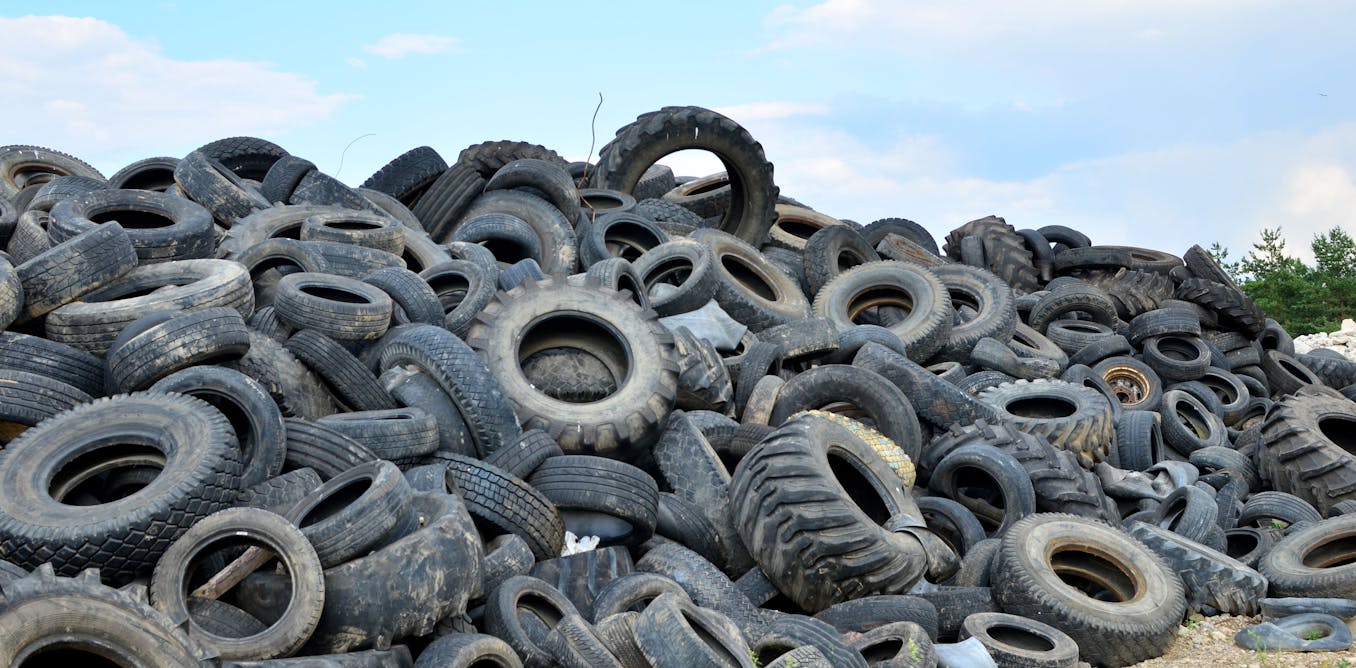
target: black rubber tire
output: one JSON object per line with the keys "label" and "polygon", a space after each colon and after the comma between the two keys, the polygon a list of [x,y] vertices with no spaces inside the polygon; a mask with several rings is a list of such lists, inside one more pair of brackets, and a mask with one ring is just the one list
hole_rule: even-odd
{"label": "black rubber tire", "polygon": [[753,246],[734,236],[717,230],[706,229],[694,232],[689,238],[705,244],[714,256],[713,268],[716,276],[714,298],[730,317],[756,331],[796,321],[809,315],[810,305],[796,280],[778,268]]}
{"label": "black rubber tire", "polygon": [[985,267],[1003,279],[1018,295],[1036,291],[1040,286],[1038,273],[1032,261],[1032,255],[1025,247],[1025,242],[1002,218],[991,216],[968,222],[947,234],[944,250],[952,259],[960,259],[960,247],[964,237],[973,236],[981,238],[983,242],[985,261]]}
{"label": "black rubber tire", "polygon": [[1260,560],[1258,569],[1269,583],[1269,594],[1274,597],[1327,597],[1350,598],[1356,597],[1356,567],[1352,562],[1351,540],[1356,534],[1356,516],[1340,516],[1292,531],[1273,546]]}
{"label": "black rubber tire", "polygon": [[1172,335],[1187,336],[1201,336],[1201,323],[1196,313],[1185,308],[1165,307],[1142,313],[1130,321],[1128,338],[1133,345],[1138,346],[1146,339],[1152,336]]}
{"label": "black rubber tire", "polygon": [[657,111],[643,114],[634,122],[618,130],[617,135],[599,151],[599,164],[593,179],[594,184],[628,193],[632,192],[648,168],[666,155],[685,149],[708,150],[720,158],[726,169],[730,195],[729,203],[717,227],[757,246],[763,243],[776,217],[777,188],[773,181],[773,167],[765,158],[762,147],[744,128],[719,113],[698,107],[665,107]]}
{"label": "black rubber tire", "polygon": [[1153,411],[1126,411],[1116,420],[1117,449],[1120,468],[1132,471],[1144,471],[1162,459],[1165,450],[1161,430],[1161,416]]}
{"label": "black rubber tire", "polygon": [[25,263],[50,249],[53,245],[46,231],[46,225],[51,216],[37,212],[26,212],[20,216],[6,242],[5,251],[14,265]]}
{"label": "black rubber tire", "polygon": [[1267,594],[1267,581],[1258,572],[1218,550],[1206,546],[1160,527],[1141,522],[1134,522],[1126,529],[1129,533],[1163,558],[1171,569],[1182,577],[1187,593],[1189,607],[1194,610],[1216,611],[1227,614],[1249,616],[1258,614],[1260,601]]}
{"label": "black rubber tire", "polygon": [[[491,592],[510,577],[530,574],[536,561],[529,545],[519,536],[512,534],[503,534],[485,543],[485,551],[482,592]],[[446,486],[445,481],[438,484]]]}
{"label": "black rubber tire", "polygon": [[0,440],[12,440],[26,430],[64,411],[93,400],[91,395],[65,383],[34,373],[6,369],[0,371],[0,428],[4,429],[0,436]]}
{"label": "black rubber tire", "polygon": [[48,229],[52,242],[59,244],[107,222],[115,222],[125,230],[141,264],[174,260],[206,258],[213,256],[216,240],[212,216],[207,210],[191,201],[162,193],[132,190],[99,190],[74,199],[64,200],[54,207]]}
{"label": "black rubber tire", "polygon": [[282,343],[257,332],[250,332],[250,352],[227,367],[240,372],[259,383],[275,401],[284,416],[300,417],[316,419],[337,411],[332,398],[308,368],[283,347]]}
{"label": "black rubber tire", "polygon": [[[106,358],[106,376],[110,392],[127,392],[145,389],[169,374],[198,365],[237,360],[248,352],[250,344],[249,331],[237,310],[226,307],[214,307],[190,312],[178,312],[123,341],[115,341]],[[128,326],[129,331],[137,326],[135,322]]]}
{"label": "black rubber tire", "polygon": [[596,635],[591,626],[583,617],[577,614],[564,616],[551,630],[541,642],[541,647],[552,655],[556,665],[562,668],[623,668],[619,662]]}
{"label": "black rubber tire", "polygon": [[[154,606],[172,619],[189,619],[188,634],[204,646],[227,660],[258,660],[290,656],[303,645],[318,625],[323,607],[325,582],[320,561],[304,535],[291,522],[268,511],[248,508],[232,508],[208,516],[199,521],[168,549],[156,567],[150,583],[150,597]],[[243,637],[222,636],[202,627],[189,614],[187,590],[194,569],[213,549],[243,543],[268,549],[285,568],[291,581],[291,596],[285,607],[263,631]]]}
{"label": "black rubber tire", "polygon": [[[519,191],[493,191],[476,198],[463,214],[457,225],[485,214],[507,214],[526,223],[536,235],[540,252],[539,263],[546,274],[573,274],[579,264],[578,242],[572,223],[574,222],[548,201],[528,193]],[[455,234],[456,226],[450,231]]]}
{"label": "black rubber tire", "polygon": [[313,329],[332,338],[347,341],[373,340],[384,334],[391,321],[393,303],[389,295],[375,287],[354,279],[334,275],[299,272],[284,276],[279,283],[274,305],[280,319],[296,329]]}
{"label": "black rubber tire", "polygon": [[1262,489],[1262,484],[1253,460],[1248,456],[1230,447],[1206,447],[1190,454],[1189,461],[1204,472],[1225,471],[1235,471],[1245,484],[1245,491],[1257,492]]}
{"label": "black rubber tire", "polygon": [[288,155],[286,150],[274,143],[261,138],[248,136],[233,136],[212,141],[195,149],[220,163],[244,179],[261,180],[276,161]]}
{"label": "black rubber tire", "polygon": [[600,546],[621,545],[637,545],[653,536],[658,508],[658,488],[653,478],[642,470],[625,463],[599,457],[576,455],[564,455],[547,459],[536,468],[528,482],[557,507],[567,530],[578,536],[599,536]]}
{"label": "black rubber tire", "polygon": [[1177,298],[1186,300],[1217,313],[1224,323],[1230,325],[1251,336],[1255,336],[1265,329],[1265,316],[1260,307],[1236,287],[1203,279],[1188,279],[1180,284],[1174,294]]}
{"label": "black rubber tire", "polygon": [[146,157],[118,170],[108,177],[108,188],[126,188],[126,190],[152,190],[161,193],[174,187],[174,167],[180,163],[178,157],[157,156],[155,157]]}
{"label": "black rubber tire", "polygon": [[240,372],[226,368],[205,365],[183,369],[163,377],[148,389],[152,392],[174,392],[194,397],[208,403],[226,417],[234,430],[241,453],[242,465],[240,487],[245,488],[261,484],[280,473],[284,465],[285,428],[281,412],[262,385]]}
{"label": "black rubber tire", "polygon": [[988,337],[1004,343],[1011,338],[1016,328],[1017,316],[1012,290],[989,270],[961,264],[935,266],[932,271],[943,283],[950,297],[954,313],[963,305],[977,312],[972,317],[959,321],[951,327],[947,340],[936,357],[964,362],[969,352],[979,340]]}
{"label": "black rubber tire", "polygon": [[325,480],[331,479],[358,465],[380,459],[364,445],[340,432],[320,423],[300,418],[284,418],[286,436],[285,453],[285,469],[312,468]]}
{"label": "black rubber tire", "polygon": [[[540,644],[552,628],[568,615],[578,615],[577,608],[559,592],[541,580],[528,576],[516,576],[504,582],[486,598],[484,627],[487,632],[505,641],[523,660],[523,665],[532,668],[549,668],[555,664],[553,658]],[[536,623],[529,625],[523,623],[524,618]]]}
{"label": "black rubber tire", "polygon": [[990,574],[991,566],[1000,545],[1000,540],[996,538],[987,538],[973,545],[969,551],[964,554],[960,568],[955,577],[952,584],[959,587],[978,587],[989,588],[991,581]]}
{"label": "black rubber tire", "polygon": [[175,168],[174,177],[177,186],[188,198],[209,210],[217,221],[227,227],[257,210],[269,208],[271,204],[257,189],[221,162],[200,150],[195,150],[181,159]]}
{"label": "black rubber tire", "polygon": [[760,662],[766,661],[770,662],[775,658],[789,654],[804,646],[812,646],[828,659],[831,665],[847,668],[866,668],[867,664],[862,655],[849,646],[845,638],[827,623],[806,615],[781,613],[773,611],[765,615],[768,619],[762,628],[755,633],[745,632],[750,639],[751,658],[757,657]]}
{"label": "black rubber tire", "polygon": [[776,219],[768,233],[767,246],[791,251],[798,257],[803,256],[810,238],[819,231],[833,227],[841,227],[846,225],[842,221],[801,205],[779,201],[775,207]]}
{"label": "black rubber tire", "polygon": [[[635,456],[658,436],[660,424],[671,409],[677,393],[677,368],[672,336],[660,325],[654,312],[641,310],[626,294],[551,278],[524,284],[506,293],[499,293],[477,317],[466,337],[468,342],[494,372],[508,402],[526,429],[544,429],[569,454],[597,454],[624,459]],[[601,400],[585,405],[556,400],[531,385],[519,362],[538,352],[561,348],[585,351],[603,361],[616,383],[617,390]]]}
{"label": "black rubber tire", "polygon": [[73,156],[47,148],[29,145],[0,145],[0,197],[11,198],[24,189],[46,183],[55,177],[68,176],[80,176],[103,181],[104,177],[96,168]]}
{"label": "black rubber tire", "polygon": [[21,286],[24,302],[21,317],[28,319],[36,318],[73,301],[112,282],[137,266],[137,258],[128,233],[117,224],[98,226],[75,236],[14,267]]}
{"label": "black rubber tire", "polygon": [[634,626],[640,615],[639,611],[614,615],[595,622],[594,631],[597,636],[624,668],[650,668],[649,663],[636,643],[634,636]]}
{"label": "black rubber tire", "polygon": [[1341,389],[1356,383],[1356,362],[1342,358],[1336,358],[1310,353],[1302,353],[1295,356],[1298,360],[1322,379],[1325,384],[1335,389]]}
{"label": "black rubber tire", "polygon": [[57,645],[62,653],[75,660],[107,661],[109,656],[144,662],[148,665],[185,666],[211,664],[215,655],[202,647],[174,622],[133,591],[115,589],[101,584],[98,571],[88,570],[73,578],[57,577],[50,566],[42,566],[31,575],[5,584],[6,605],[0,613],[0,631],[7,640],[0,648],[0,660],[9,665],[21,665],[26,657],[43,658],[44,650]]}
{"label": "black rubber tire", "polygon": [[723,413],[731,409],[733,398],[733,387],[729,373],[714,345],[703,339],[698,339],[687,327],[676,327],[673,332],[679,367],[678,392],[675,402],[675,407],[686,410],[709,410]]}
{"label": "black rubber tire", "polygon": [[[808,414],[790,420],[741,459],[733,477],[730,498],[735,524],[749,551],[783,592],[807,611],[817,611],[842,600],[871,593],[897,593],[907,588],[921,575],[927,560],[917,539],[885,530],[879,525],[898,513],[912,510],[914,505],[904,492],[901,479],[868,444],[851,431],[826,418]],[[851,567],[842,558],[842,545],[854,545],[852,564],[872,563],[870,568]],[[788,544],[784,532],[789,522],[801,537]],[[821,529],[833,525],[829,534]],[[831,471],[830,464],[841,467]]]}
{"label": "black rubber tire", "polygon": [[487,212],[463,219],[449,237],[453,241],[479,244],[492,252],[496,260],[508,264],[530,258],[539,261],[543,261],[542,239],[527,221],[509,213],[495,212]]}
{"label": "black rubber tire", "polygon": [[980,612],[965,617],[959,632],[960,639],[977,638],[996,665],[1005,667],[1050,668],[1075,668],[1079,659],[1079,647],[1071,637],[1054,627],[1031,618],[999,612]]}
{"label": "black rubber tire", "polygon": [[390,296],[397,308],[393,315],[393,324],[417,323],[439,325],[444,323],[445,311],[438,296],[419,274],[399,267],[387,267],[373,272],[363,277],[363,281],[384,291]]}
{"label": "black rubber tire", "polygon": [[681,598],[690,600],[685,590],[675,581],[665,576],[643,572],[633,572],[616,578],[596,593],[590,612],[590,617],[596,625],[611,616],[629,611],[640,612],[648,603],[664,594],[674,594]]}
{"label": "black rubber tire", "polygon": [[1228,445],[1227,429],[1220,418],[1209,410],[1199,399],[1189,393],[1179,390],[1169,390],[1164,393],[1159,413],[1163,416],[1161,429],[1165,442],[1179,453],[1185,456],[1196,450],[1206,447]]}
{"label": "black rubber tire", "polygon": [[538,429],[525,430],[515,442],[489,454],[484,460],[488,464],[496,466],[519,478],[526,479],[543,463],[553,457],[563,455],[562,449],[548,434]]}
{"label": "black rubber tire", "polygon": [[869,343],[861,348],[853,359],[853,366],[868,369],[880,374],[905,392],[920,417],[935,426],[944,427],[956,422],[972,422],[979,419],[997,420],[997,412],[991,407],[968,394],[961,388],[941,379],[930,371],[902,355],[879,344]]}
{"label": "black rubber tire", "polygon": [[[1156,554],[1122,532],[1092,520],[1057,514],[1036,514],[1016,523],[1005,535],[992,571],[994,597],[1004,611],[1047,622],[1069,635],[1078,644],[1082,660],[1098,665],[1123,666],[1162,655],[1175,637],[1175,630],[1186,612],[1183,582]],[[1101,601],[1065,583],[1061,575],[1089,583],[1120,601]]]}
{"label": "black rubber tire", "polygon": [[817,294],[822,287],[834,277],[846,270],[859,265],[877,261],[881,258],[861,232],[848,225],[832,225],[816,231],[807,241],[803,253],[803,271],[810,296]]}
{"label": "black rubber tire", "polygon": [[408,524],[412,490],[398,468],[389,461],[377,460],[355,466],[327,481],[286,513],[289,521],[298,526],[306,538],[314,547],[322,565],[326,568],[336,566],[375,549],[413,530]]}
{"label": "black rubber tire", "polygon": [[[1080,364],[1091,365],[1109,356],[1131,353],[1132,349],[1125,337],[1115,333],[1114,329],[1105,325],[1089,321],[1061,319],[1050,322],[1044,335],[1070,356],[1070,365]],[[1109,341],[1084,354],[1079,355],[1084,349],[1104,341]]]}
{"label": "black rubber tire", "polygon": [[522,434],[517,419],[505,398],[505,394],[485,363],[472,349],[448,331],[431,325],[417,325],[401,331],[385,340],[380,360],[382,370],[411,363],[434,379],[452,401],[465,424],[469,427],[476,450],[482,456],[503,447]]}
{"label": "black rubber tire", "polygon": [[611,257],[591,265],[584,274],[584,280],[610,290],[629,293],[632,300],[643,309],[651,309],[648,291],[644,288],[644,284],[630,261],[617,257]]}
{"label": "black rubber tire", "polygon": [[672,540],[712,564],[720,563],[724,564],[729,563],[729,554],[721,535],[705,514],[706,509],[672,493],[660,492],[656,528],[656,534]]}
{"label": "black rubber tire", "polygon": [[1037,508],[1036,496],[1025,467],[1012,455],[987,445],[972,444],[960,446],[943,457],[934,470],[929,485],[933,491],[956,500],[973,512],[989,532],[999,535],[1019,519],[1035,512]]}
{"label": "black rubber tire", "polygon": [[324,483],[313,469],[301,468],[275,476],[255,485],[241,489],[237,506],[244,507],[257,508],[280,514],[284,513]]}
{"label": "black rubber tire", "polygon": [[1198,380],[1212,391],[1220,403],[1220,415],[1225,424],[1232,427],[1238,424],[1246,416],[1251,398],[1248,388],[1238,376],[1226,370],[1213,366]]}
{"label": "black rubber tire", "polygon": [[961,446],[968,444],[981,444],[995,448],[1014,457],[1024,468],[1035,493],[1036,509],[1041,512],[1063,512],[1114,523],[1119,519],[1115,509],[1103,492],[1099,481],[1094,474],[1078,466],[1076,459],[1068,452],[1053,447],[1040,437],[1025,433],[1006,424],[979,421],[968,425],[954,424],[946,432],[934,438],[916,463],[922,472],[930,473],[942,459]]}
{"label": "black rubber tire", "polygon": [[[31,569],[50,561],[59,572],[75,574],[87,567],[100,567],[104,578],[121,583],[148,572],[165,550],[197,520],[234,503],[239,490],[241,469],[238,446],[227,419],[203,401],[182,395],[150,392],[99,399],[49,418],[0,450],[0,477],[7,491],[0,500],[0,557]],[[93,507],[66,505],[61,499],[79,492],[79,484],[105,470],[159,466],[161,473],[137,493]],[[123,441],[132,438],[129,452],[95,460],[87,456]]]}
{"label": "black rubber tire", "polygon": [[[651,307],[661,316],[671,316],[699,309],[714,297],[716,286],[715,256],[705,244],[689,239],[678,239],[657,246],[644,253],[632,265],[640,279],[649,297]],[[654,288],[661,283],[673,286],[672,289],[661,292]]]}
{"label": "black rubber tire", "polygon": [[743,668],[753,668],[748,644],[740,630],[727,618],[718,612],[696,606],[691,601],[673,594],[663,594],[647,606],[635,623],[634,636],[638,646],[654,668],[680,668],[699,665],[737,666]]}
{"label": "black rubber tire", "polygon": [[[932,641],[920,626],[910,622],[899,622],[879,627],[869,632],[853,638],[849,645],[872,666],[898,666],[902,668],[924,668],[937,665],[937,655]],[[834,665],[826,661],[825,666]]]}
{"label": "black rubber tire", "polygon": [[187,609],[193,622],[209,633],[230,638],[239,638],[258,634],[266,630],[266,625],[252,615],[237,607],[219,600],[200,597],[188,597],[187,602]]}
{"label": "black rubber tire", "polygon": [[820,410],[837,403],[849,403],[856,413],[863,414],[875,428],[901,448],[911,459],[916,460],[921,452],[923,444],[922,433],[910,402],[903,392],[882,377],[868,370],[848,365],[823,365],[798,374],[783,386],[777,397],[769,423],[773,427],[779,426],[796,413],[807,410]]}
{"label": "black rubber tire", "polygon": [[1154,524],[1186,538],[1217,550],[1222,550],[1227,547],[1223,534],[1218,524],[1218,506],[1211,494],[1193,485],[1188,485],[1176,488],[1165,497],[1154,512],[1152,519]]}
{"label": "black rubber tire", "polygon": [[398,256],[404,251],[404,226],[395,217],[370,212],[337,209],[333,211],[310,216],[302,224],[299,238],[303,241],[329,241],[385,251]]}
{"label": "black rubber tire", "polygon": [[314,330],[306,329],[291,336],[285,344],[286,349],[293,354],[325,382],[328,390],[345,405],[356,411],[369,411],[388,410],[396,408],[396,402],[380,384],[375,376],[367,367],[340,344],[324,334]]}
{"label": "black rubber tire", "polygon": [[416,202],[423,193],[448,167],[445,161],[437,151],[427,146],[419,146],[403,153],[390,161],[363,182],[362,187],[371,189],[388,194],[408,206]]}
{"label": "black rubber tire", "polygon": [[1084,468],[1091,469],[1094,464],[1104,459],[1115,437],[1114,415],[1108,401],[1096,390],[1060,381],[1044,380],[1027,381],[1019,380],[983,391],[977,398],[994,408],[1000,418],[1019,429],[1048,439],[1052,445],[1073,453]]}
{"label": "black rubber tire", "polygon": [[435,242],[444,242],[454,227],[462,218],[473,202],[483,191],[486,178],[469,166],[458,163],[451,166],[440,174],[411,206],[412,212]]}
{"label": "black rubber tire", "polygon": [[1097,271],[1106,272],[1129,268],[1135,263],[1131,254],[1119,248],[1100,246],[1089,246],[1064,249],[1055,254],[1053,267],[1056,274],[1067,275],[1082,271]]}
{"label": "black rubber tire", "polygon": [[1264,479],[1270,480],[1274,489],[1296,495],[1310,503],[1325,515],[1335,503],[1347,499],[1356,499],[1356,461],[1346,448],[1356,423],[1356,409],[1348,399],[1303,389],[1300,393],[1281,398],[1268,410],[1261,434],[1263,448],[1258,452],[1259,470]]}
{"label": "black rubber tire", "polygon": [[879,627],[898,622],[910,622],[920,625],[931,639],[936,637],[938,625],[937,608],[930,602],[917,596],[903,595],[875,595],[845,601],[829,607],[814,615],[816,619],[828,623],[843,634],[856,633],[864,634]]}
{"label": "black rubber tire", "polygon": [[469,260],[449,260],[424,269],[419,275],[430,287],[439,300],[445,315],[437,324],[462,337],[475,317],[494,296],[500,273],[497,268],[490,271]]}
{"label": "black rubber tire", "polygon": [[668,241],[668,235],[654,223],[640,215],[630,212],[608,212],[580,227],[578,240],[580,261],[587,267],[609,257],[620,257],[627,260],[634,261],[650,250]]}
{"label": "black rubber tire", "polygon": [[983,525],[971,510],[957,501],[946,497],[936,496],[920,496],[915,498],[915,502],[919,509],[920,517],[925,523],[929,530],[936,534],[958,557],[967,554],[975,545],[986,539],[986,531]]}
{"label": "black rubber tire", "polygon": [[1044,358],[1052,360],[1062,369],[1068,367],[1068,355],[1053,342],[1039,332],[1019,321],[1014,331],[1013,337],[1007,344],[1019,357],[1030,358]]}
{"label": "black rubber tire", "polygon": [[1262,528],[1275,528],[1274,522],[1279,521],[1288,527],[1304,522],[1317,523],[1324,519],[1313,506],[1296,496],[1282,492],[1268,490],[1258,492],[1249,496],[1237,520],[1239,526],[1256,526]]}
{"label": "black rubber tire", "polygon": [[763,612],[749,601],[729,578],[724,575],[716,566],[696,553],[676,543],[662,542],[649,550],[636,564],[636,570],[664,575],[679,583],[697,605],[715,610],[730,618],[747,634],[766,625]]}
{"label": "black rubber tire", "polygon": [[1309,385],[1324,385],[1323,380],[1296,358],[1276,350],[1265,350],[1261,356],[1260,365],[1267,378],[1273,396],[1292,394]]}
{"label": "black rubber tire", "polygon": [[1225,554],[1251,568],[1257,569],[1261,558],[1270,550],[1280,533],[1270,529],[1262,529],[1246,527],[1237,527],[1225,530],[1226,546]]}
{"label": "black rubber tire", "polygon": [[1087,315],[1091,321],[1114,328],[1118,320],[1114,305],[1105,293],[1094,286],[1084,284],[1066,286],[1051,291],[1033,306],[1026,321],[1029,326],[1045,335],[1050,323],[1074,313],[1082,313]]}
{"label": "black rubber tire", "polygon": [[439,637],[425,647],[413,665],[414,668],[469,668],[473,666],[484,668],[522,668],[523,663],[511,646],[495,636],[473,633],[453,633]]}
{"label": "black rubber tire", "polygon": [[564,539],[564,525],[559,513],[551,501],[527,483],[498,468],[469,457],[438,453],[437,459],[447,464],[447,477],[450,489],[454,484],[465,501],[469,512],[480,522],[499,533],[511,533],[527,541],[538,561],[559,556]]}
{"label": "black rubber tire", "polygon": [[125,326],[145,314],[156,311],[194,310],[227,305],[247,316],[253,311],[253,293],[249,275],[242,266],[234,262],[219,260],[183,260],[136,267],[99,290],[83,295],[81,301],[67,304],[48,314],[45,329],[48,338],[100,355],[106,352],[109,344]]}
{"label": "black rubber tire", "polygon": [[950,294],[945,284],[932,272],[918,265],[893,260],[861,265],[840,274],[824,286],[816,296],[813,308],[814,315],[830,319],[841,331],[861,323],[861,318],[872,310],[891,307],[908,309],[904,317],[886,326],[903,342],[911,360],[924,364],[948,342],[954,313]]}

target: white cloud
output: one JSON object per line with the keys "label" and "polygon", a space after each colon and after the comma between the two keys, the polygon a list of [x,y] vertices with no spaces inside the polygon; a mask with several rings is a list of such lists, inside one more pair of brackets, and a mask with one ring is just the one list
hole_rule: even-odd
{"label": "white cloud", "polygon": [[350,66],[361,69],[367,69],[367,65],[366,61],[356,57],[349,57],[344,60]]}
{"label": "white cloud", "polygon": [[714,110],[738,122],[743,123],[754,121],[802,116],[824,116],[830,114],[830,106],[819,104],[792,102],[755,102],[715,108]]}
{"label": "white cloud", "polygon": [[328,117],[351,96],[318,93],[316,83],[296,74],[280,71],[270,64],[227,59],[205,60],[178,60],[162,54],[154,44],[135,39],[113,24],[98,19],[57,16],[27,16],[19,18],[0,18],[0,40],[10,54],[30,54],[34,57],[0,59],[0,88],[7,92],[0,116],[12,142],[44,144],[74,154],[108,171],[144,155],[236,134],[269,136]]}
{"label": "white cloud", "polygon": [[452,49],[457,45],[457,40],[451,37],[429,34],[396,33],[383,36],[374,43],[362,46],[364,51],[382,57],[390,59],[402,58],[409,55],[432,55],[442,53]]}

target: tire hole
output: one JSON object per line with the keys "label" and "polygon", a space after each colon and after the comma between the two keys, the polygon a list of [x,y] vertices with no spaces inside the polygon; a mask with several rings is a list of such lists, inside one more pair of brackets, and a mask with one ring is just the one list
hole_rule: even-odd
{"label": "tire hole", "polygon": [[889,503],[881,496],[871,478],[861,469],[861,465],[831,448],[827,454],[830,470],[835,480],[840,484],[854,504],[877,525],[883,525],[893,514]]}
{"label": "tire hole", "polygon": [[1119,564],[1104,556],[1077,546],[1066,546],[1054,549],[1049,558],[1049,563],[1053,571],[1062,582],[1093,599],[1110,602],[1125,602],[1135,598],[1139,591],[1136,580]]}
{"label": "tire hole", "polygon": [[1356,563],[1356,536],[1341,536],[1320,542],[1305,553],[1301,560],[1304,565],[1311,568],[1333,568]]}
{"label": "tire hole", "polygon": [[1331,441],[1348,454],[1356,455],[1356,420],[1341,416],[1334,416],[1320,419],[1318,423],[1320,431],[1324,437]]}
{"label": "tire hole", "polygon": [[749,264],[742,257],[727,254],[721,256],[720,260],[723,267],[739,284],[766,301],[777,301],[777,296],[775,290],[758,270]]}
{"label": "tire hole", "polygon": [[998,623],[987,630],[987,634],[995,640],[1006,645],[1023,649],[1032,652],[1048,652],[1055,649],[1055,644],[1045,637],[1017,627]]}
{"label": "tire hole", "polygon": [[90,668],[129,668],[135,664],[130,661],[131,657],[117,657],[96,646],[75,641],[73,642],[61,642],[41,648],[16,663],[16,668],[64,668],[70,666],[78,666]]}
{"label": "tire hole", "polygon": [[321,299],[337,302],[355,304],[367,304],[371,301],[361,294],[338,288],[319,285],[302,285],[297,289],[304,294]]}
{"label": "tire hole", "polygon": [[1057,397],[1030,397],[1017,399],[1008,403],[1004,408],[1010,413],[1019,417],[1035,419],[1057,419],[1071,416],[1077,412],[1077,406],[1068,400]]}
{"label": "tire hole", "polygon": [[[626,383],[632,364],[631,352],[620,336],[599,320],[579,314],[556,312],[548,315],[529,326],[521,335],[517,352],[520,370],[538,390],[556,399],[573,403],[590,403],[610,396]],[[558,358],[549,369],[540,363],[547,357]],[[557,382],[547,382],[543,375],[548,371]]]}
{"label": "tire hole", "polygon": [[174,225],[174,221],[163,215],[145,211],[123,210],[113,210],[104,212],[90,216],[91,221],[98,224],[109,222],[115,222],[125,229],[148,229],[165,228]]}
{"label": "tire hole", "polygon": [[[143,444],[121,443],[116,435],[91,450],[58,465],[55,473],[47,485],[48,493],[57,502],[72,505],[100,505],[110,503],[132,496],[153,482],[165,465],[166,455],[158,448]],[[148,475],[148,471],[154,471],[156,475]],[[114,484],[110,490],[110,477]],[[125,476],[120,483],[119,476]],[[128,473],[132,481],[128,482]]]}

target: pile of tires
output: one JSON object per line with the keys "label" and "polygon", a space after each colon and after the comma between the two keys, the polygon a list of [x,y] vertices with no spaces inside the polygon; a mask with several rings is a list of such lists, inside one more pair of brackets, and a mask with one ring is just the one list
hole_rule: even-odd
{"label": "pile of tires", "polygon": [[[1099,244],[1065,226],[1018,230],[993,215],[958,226],[939,244],[922,225],[896,217],[860,226],[781,196],[761,146],[737,123],[705,108],[671,107],[639,116],[602,149],[597,163],[569,163],[543,146],[502,140],[472,145],[450,163],[429,146],[405,152],[354,189],[264,139],[237,137],[210,142],[182,158],[146,158],[107,178],[72,156],[32,146],[0,146],[0,664],[50,660],[127,665],[340,666],[1124,666],[1164,654],[1187,612],[1274,617],[1248,640],[1276,650],[1337,648],[1356,593],[1356,363],[1321,353],[1295,355],[1291,337],[1258,309],[1199,246],[1175,254]],[[677,177],[657,160],[687,148],[715,152],[728,171],[698,179]]]}

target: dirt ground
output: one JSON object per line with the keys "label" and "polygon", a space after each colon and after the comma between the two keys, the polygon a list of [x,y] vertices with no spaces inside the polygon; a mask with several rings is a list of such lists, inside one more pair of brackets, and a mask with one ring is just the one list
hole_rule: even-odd
{"label": "dirt ground", "polygon": [[1234,636],[1241,629],[1260,622],[1260,618],[1222,616],[1203,618],[1194,614],[1187,623],[1178,629],[1178,638],[1167,654],[1162,657],[1136,664],[1131,668],[1160,668],[1177,667],[1200,668],[1356,668],[1356,649],[1340,652],[1318,652],[1308,653],[1269,651],[1265,652],[1246,650],[1234,644]]}

